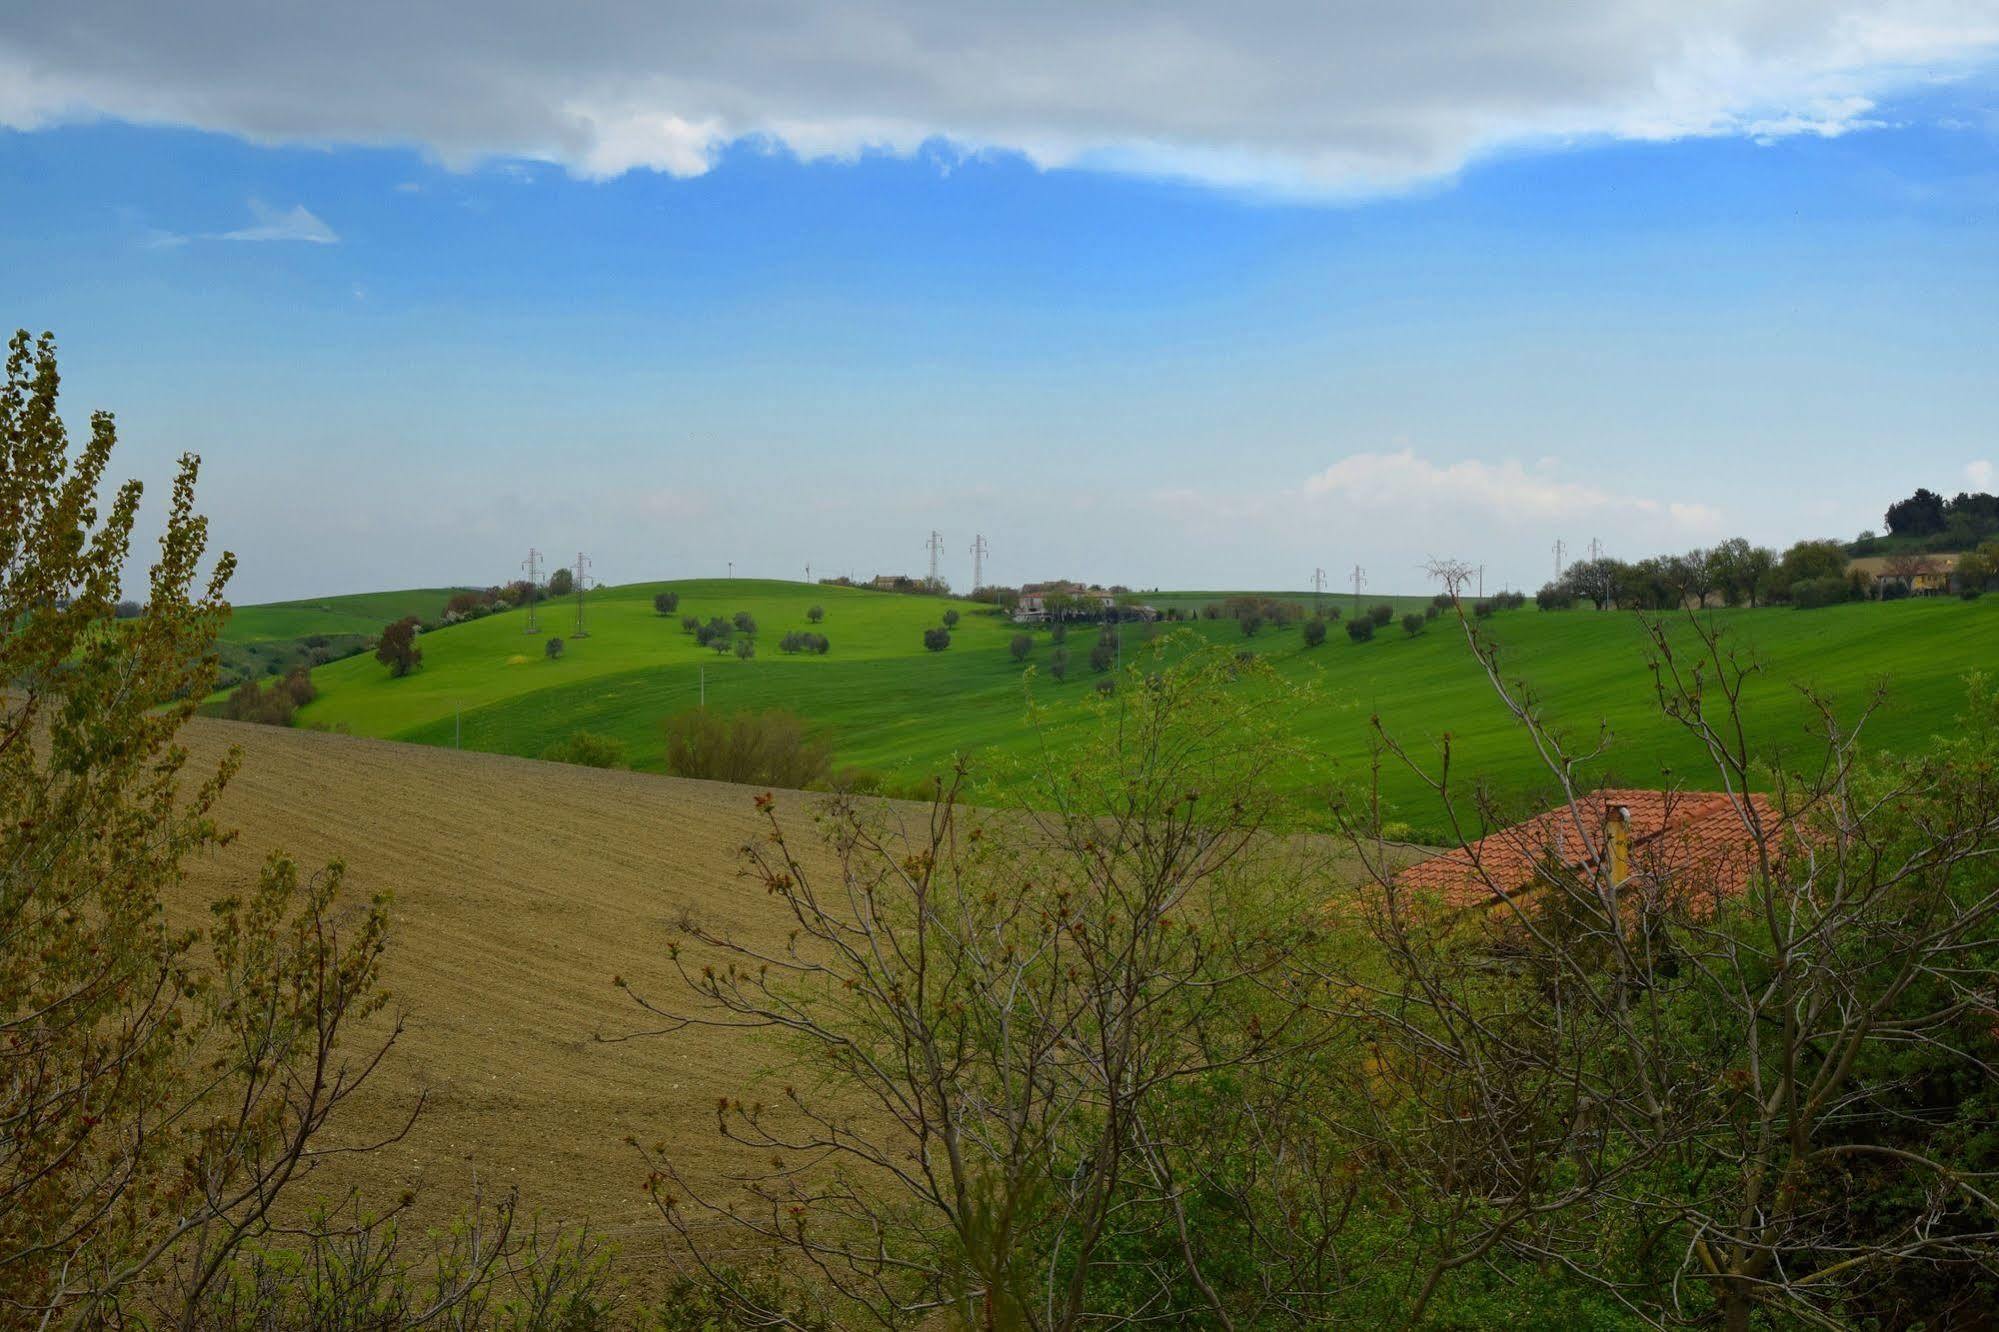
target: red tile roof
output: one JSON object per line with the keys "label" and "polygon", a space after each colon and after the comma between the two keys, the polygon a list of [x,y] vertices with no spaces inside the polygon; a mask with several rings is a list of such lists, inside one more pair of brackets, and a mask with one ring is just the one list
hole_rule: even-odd
{"label": "red tile roof", "polygon": [[1457,908],[1488,905],[1533,891],[1552,864],[1574,871],[1592,870],[1609,855],[1611,813],[1628,810],[1630,853],[1629,879],[1650,891],[1677,889],[1706,898],[1741,894],[1758,869],[1758,844],[1750,824],[1751,812],[1765,840],[1773,844],[1781,821],[1777,809],[1764,795],[1610,788],[1581,797],[1573,808],[1566,804],[1486,836],[1458,850],[1426,859],[1401,872],[1395,880],[1402,888],[1438,894],[1446,905]]}

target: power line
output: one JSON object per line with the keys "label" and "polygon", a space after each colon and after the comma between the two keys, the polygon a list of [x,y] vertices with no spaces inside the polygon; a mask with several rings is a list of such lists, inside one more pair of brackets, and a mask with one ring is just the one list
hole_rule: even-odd
{"label": "power line", "polygon": [[527,574],[526,615],[524,634],[534,634],[539,633],[536,604],[539,592],[539,562],[541,558],[540,552],[531,547],[528,557],[522,564]]}

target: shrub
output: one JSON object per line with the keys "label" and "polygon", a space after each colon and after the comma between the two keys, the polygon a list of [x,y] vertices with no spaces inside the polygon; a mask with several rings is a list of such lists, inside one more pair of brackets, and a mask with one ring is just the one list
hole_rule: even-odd
{"label": "shrub", "polygon": [[1088,661],[1092,670],[1099,673],[1109,671],[1116,662],[1118,648],[1117,641],[1113,635],[1105,634],[1099,636],[1092,646]]}
{"label": "shrub", "polygon": [[822,622],[824,617],[824,611],[822,606],[814,605],[807,610],[806,615],[809,622],[816,625]]}
{"label": "shrub", "polygon": [[1488,599],[1475,602],[1473,609],[1475,618],[1486,619],[1491,617],[1495,611],[1494,603]]}
{"label": "shrub", "polygon": [[1051,626],[1050,633],[1051,642],[1058,643],[1065,642],[1067,635],[1067,624],[1062,621],[1057,621]]}
{"label": "shrub", "polygon": [[1115,677],[1107,677],[1096,681],[1094,688],[1099,694],[1108,696],[1115,692],[1116,682]]}
{"label": "shrub", "polygon": [[680,624],[683,632],[690,635],[696,634],[702,625],[697,615],[686,615],[681,617]]}
{"label": "shrub", "polygon": [[1016,633],[1012,638],[1009,645],[1010,654],[1015,661],[1023,661],[1031,653],[1033,645],[1033,639],[1030,635],[1023,633]]}
{"label": "shrub", "polygon": [[553,660],[559,658],[565,650],[565,640],[558,635],[549,637],[545,642],[544,649],[546,659]]}
{"label": "shrub", "polygon": [[414,617],[406,617],[386,625],[377,644],[375,654],[378,661],[389,667],[392,677],[402,677],[420,665],[422,653],[415,643],[419,621]]}
{"label": "shrub", "polygon": [[830,643],[826,636],[814,633],[804,634],[806,650],[817,655],[824,655],[829,651]]}
{"label": "shrub", "polygon": [[1433,620],[1439,617],[1442,609],[1434,602],[1424,608],[1423,615],[1426,621]]}
{"label": "shrub", "polygon": [[229,719],[266,725],[291,726],[296,705],[282,682],[273,682],[268,691],[255,679],[247,679],[230,692],[221,709],[221,715]]}
{"label": "shrub", "polygon": [[1801,579],[1790,586],[1790,598],[1798,609],[1814,609],[1845,602],[1849,597],[1849,585],[1843,577],[1835,575]]}
{"label": "shrub", "polygon": [[677,592],[671,591],[664,591],[654,595],[653,604],[657,613],[663,616],[672,614],[676,611],[679,603],[679,596]]}
{"label": "shrub", "polygon": [[1573,590],[1568,587],[1552,582],[1544,585],[1536,594],[1536,604],[1543,611],[1567,610],[1572,608],[1575,598]]}
{"label": "shrub", "polygon": [[792,788],[802,788],[826,781],[831,773],[832,754],[828,743],[795,714],[779,710],[721,715],[697,708],[665,722],[666,760],[670,772],[685,777]]}
{"label": "shrub", "polygon": [[922,641],[925,648],[933,652],[940,652],[948,648],[951,643],[951,635],[949,629],[939,626],[924,630]]}
{"label": "shrub", "polygon": [[709,647],[719,655],[728,651],[735,632],[732,625],[719,617],[711,617],[707,622],[695,630],[696,643]]}
{"label": "shrub", "polygon": [[604,769],[621,768],[626,766],[626,749],[623,742],[615,738],[587,731],[578,731],[547,747],[540,756],[543,760]]}
{"label": "shrub", "polygon": [[1375,621],[1370,617],[1357,618],[1347,623],[1347,631],[1351,640],[1357,643],[1369,641],[1374,635]]}
{"label": "shrub", "polygon": [[751,614],[744,610],[739,610],[733,617],[732,622],[734,629],[743,635],[754,636],[757,632],[757,623]]}
{"label": "shrub", "polygon": [[1343,612],[1339,606],[1333,605],[1325,608],[1322,614],[1322,618],[1329,622],[1336,623],[1342,619]]}
{"label": "shrub", "polygon": [[942,623],[947,628],[955,628],[960,618],[959,612],[955,609],[948,609],[943,612]]}
{"label": "shrub", "polygon": [[752,638],[745,636],[736,640],[734,647],[735,655],[741,660],[748,660],[754,657],[755,651],[755,643]]}
{"label": "shrub", "polygon": [[1383,627],[1389,624],[1394,618],[1394,610],[1392,605],[1387,603],[1381,603],[1373,606],[1369,609],[1368,616],[1376,627]]}
{"label": "shrub", "polygon": [[[1413,637],[1422,632],[1426,625],[1427,619],[1425,613],[1413,611],[1403,615],[1401,622],[1403,628],[1408,636]],[[1430,608],[1433,612],[1435,607]]]}
{"label": "shrub", "polygon": [[1325,641],[1327,630],[1326,620],[1315,618],[1304,622],[1301,632],[1304,645],[1308,647],[1317,647]]}
{"label": "shrub", "polygon": [[1052,653],[1049,662],[1049,674],[1058,681],[1065,679],[1068,669],[1069,656],[1066,648],[1057,646]]}
{"label": "shrub", "polygon": [[546,585],[547,596],[560,597],[569,595],[575,591],[574,576],[568,567],[558,567],[551,574]]}
{"label": "shrub", "polygon": [[1263,616],[1252,612],[1238,617],[1238,622],[1241,633],[1246,637],[1254,637],[1261,629],[1263,622]]}

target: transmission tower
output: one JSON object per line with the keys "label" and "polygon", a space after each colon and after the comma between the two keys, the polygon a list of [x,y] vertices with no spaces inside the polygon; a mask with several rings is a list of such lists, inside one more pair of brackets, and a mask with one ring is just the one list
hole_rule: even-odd
{"label": "transmission tower", "polygon": [[808,585],[812,582],[811,574],[811,566],[808,561],[804,566],[805,572],[805,580]]}
{"label": "transmission tower", "polygon": [[1366,583],[1366,576],[1363,568],[1357,564],[1352,571],[1351,580],[1353,585],[1354,607],[1356,617],[1359,613],[1361,592]]}
{"label": "transmission tower", "polygon": [[588,557],[579,551],[576,558],[574,578],[576,601],[576,628],[571,638],[581,638],[589,636],[585,624],[585,594],[590,564]]}
{"label": "transmission tower", "polygon": [[1315,613],[1319,608],[1323,595],[1326,578],[1323,568],[1315,567],[1312,577],[1312,582],[1314,593],[1314,605]]}
{"label": "transmission tower", "polygon": [[1602,544],[1599,538],[1592,538],[1589,547],[1589,558],[1593,561],[1599,560],[1602,556]]}
{"label": "transmission tower", "polygon": [[943,547],[943,539],[938,531],[932,529],[926,543],[929,554],[928,586],[934,590],[939,584],[939,562]]}
{"label": "transmission tower", "polygon": [[1555,577],[1559,581],[1563,574],[1566,549],[1564,541],[1558,537],[1552,547],[1554,559]]}
{"label": "transmission tower", "polygon": [[522,563],[527,575],[526,614],[524,634],[538,634],[537,603],[539,592],[539,573],[541,553],[531,547],[529,557]]}
{"label": "transmission tower", "polygon": [[989,546],[982,534],[977,534],[971,550],[974,560],[974,568],[972,590],[975,592],[984,585],[982,571],[984,557],[989,554]]}

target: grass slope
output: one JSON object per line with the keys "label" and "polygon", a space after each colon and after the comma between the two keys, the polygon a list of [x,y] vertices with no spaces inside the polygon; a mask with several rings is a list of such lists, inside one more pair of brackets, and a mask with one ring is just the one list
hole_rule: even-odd
{"label": "grass slope", "polygon": [[455,588],[421,588],[266,603],[234,607],[220,638],[226,644],[273,640],[294,640],[317,634],[331,635],[352,634],[376,636],[387,622],[413,615],[425,620],[436,620]]}
{"label": "grass slope", "polygon": [[[366,656],[316,670],[322,698],[301,712],[301,722],[432,744],[532,756],[579,728],[624,739],[637,768],[662,767],[661,719],[706,700],[719,709],[787,707],[831,730],[838,763],[876,770],[898,785],[942,768],[954,753],[1022,753],[1036,741],[1024,724],[1023,670],[1005,651],[1014,627],[968,607],[947,652],[924,652],[919,636],[951,602],[775,581],[717,580],[608,589],[590,600],[591,637],[570,642],[562,659],[549,661],[517,611],[424,636],[424,668],[399,681]],[[1295,774],[1297,789],[1316,798],[1330,782],[1365,776],[1369,716],[1378,711],[1395,734],[1423,754],[1448,730],[1460,782],[1476,776],[1524,802],[1539,796],[1545,776],[1479,675],[1460,636],[1442,620],[1412,640],[1393,624],[1369,644],[1351,644],[1337,625],[1322,648],[1306,649],[1296,628],[1244,640],[1231,622],[1199,622],[1181,633],[1265,656],[1286,678],[1314,684],[1317,698],[1297,722],[1327,762],[1322,770]],[[1878,679],[1891,682],[1890,703],[1870,729],[1875,744],[1907,749],[1946,729],[1963,696],[1962,676],[1989,663],[1999,645],[1999,598],[1970,603],[1941,598],[1803,612],[1782,608],[1715,613],[1765,667],[1747,709],[1759,744],[1771,755],[1803,748],[1807,715],[1793,684],[1809,681],[1854,709]],[[1530,679],[1560,721],[1590,735],[1601,721],[1614,733],[1601,774],[1635,784],[1658,784],[1663,768],[1693,786],[1713,782],[1696,745],[1656,717],[1638,620],[1628,614],[1538,613],[1529,607],[1486,622],[1503,646],[1506,671]],[[717,658],[679,630],[678,614],[725,615],[747,608],[761,626],[756,659]],[[1095,680],[1085,664],[1094,630],[1079,627],[1070,632],[1071,677],[1062,683],[1040,676],[1034,687],[1061,731]],[[1397,815],[1423,835],[1439,831],[1438,812],[1415,777],[1390,767],[1383,788]],[[822,603],[833,651],[823,659],[779,655],[776,640]],[[676,617],[655,616],[650,596],[668,585],[683,595]],[[571,628],[574,609],[543,607],[544,629]],[[1052,646],[1042,633],[1029,660],[1045,668]]]}

